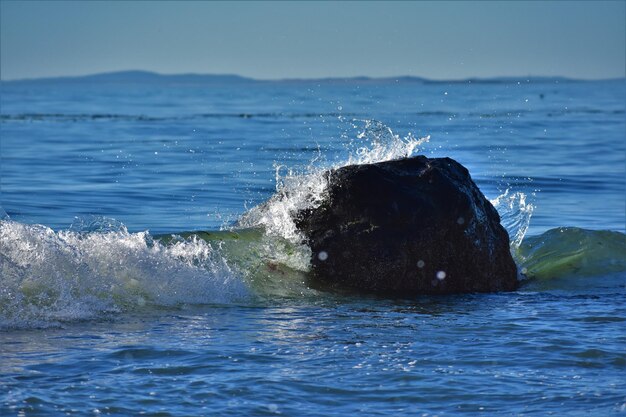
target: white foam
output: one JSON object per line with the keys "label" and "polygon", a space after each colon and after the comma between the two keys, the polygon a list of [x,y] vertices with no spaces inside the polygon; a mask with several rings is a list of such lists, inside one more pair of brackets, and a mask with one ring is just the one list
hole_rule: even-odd
{"label": "white foam", "polygon": [[527,202],[527,198],[526,194],[519,192],[510,193],[508,188],[504,193],[492,200],[490,200],[492,205],[496,208],[501,218],[501,223],[508,233],[510,237],[510,243],[512,251],[516,251],[519,247],[528,229],[534,208],[533,204]]}
{"label": "white foam", "polygon": [[293,243],[301,243],[302,237],[294,224],[294,219],[299,211],[318,207],[323,202],[328,183],[327,171],[349,165],[358,164],[368,164],[403,158],[412,156],[419,146],[427,142],[430,137],[416,138],[410,133],[404,137],[399,136],[381,122],[374,120],[356,120],[352,120],[353,127],[362,126],[361,131],[347,145],[348,157],[344,160],[327,167],[313,165],[319,158],[314,159],[304,172],[299,172],[289,169],[283,174],[281,165],[276,166],[276,193],[266,202],[246,212],[239,221],[238,225],[244,227],[263,227],[268,234],[282,237]]}
{"label": "white foam", "polygon": [[41,225],[28,225],[8,220],[0,220],[0,328],[46,327],[65,321],[88,319],[112,313],[150,306],[175,306],[184,304],[226,303],[246,297],[248,291],[242,280],[229,266],[221,254],[208,243],[194,237],[166,245],[153,241],[148,232],[130,233],[122,226],[120,230],[101,232],[56,231]]}

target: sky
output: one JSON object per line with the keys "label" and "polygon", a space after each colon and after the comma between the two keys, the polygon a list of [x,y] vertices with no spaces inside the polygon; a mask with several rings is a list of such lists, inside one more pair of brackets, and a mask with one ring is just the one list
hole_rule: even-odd
{"label": "sky", "polygon": [[260,79],[309,78],[336,76],[388,76],[411,75],[437,79],[461,79],[471,77],[516,76],[564,76],[587,79],[626,77],[626,1],[468,2],[176,2],[20,1],[0,0],[0,76],[1,80],[89,74],[123,70],[147,70],[167,74],[178,73],[237,74]]}

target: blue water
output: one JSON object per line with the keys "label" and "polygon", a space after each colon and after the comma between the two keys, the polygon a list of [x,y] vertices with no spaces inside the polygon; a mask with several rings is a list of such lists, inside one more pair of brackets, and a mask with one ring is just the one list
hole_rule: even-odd
{"label": "blue water", "polygon": [[[608,415],[626,413],[626,236],[626,81],[577,82],[520,80],[500,83],[279,82],[214,85],[2,83],[0,118],[1,206],[7,215],[0,224],[0,415],[246,415],[341,416],[351,413],[370,415]],[[511,249],[529,277],[518,292],[395,300],[331,295],[306,288],[306,251],[291,239],[285,206],[273,205],[270,218],[260,221],[252,208],[271,197],[278,187],[308,191],[315,188],[315,172],[354,160],[373,161],[411,148],[413,153],[451,157],[464,164],[487,197],[495,201],[511,234],[527,237]],[[236,236],[201,239],[185,232],[235,228]],[[238,232],[236,222],[242,217],[266,227],[266,232]],[[158,239],[170,234],[182,235],[168,242]]]}

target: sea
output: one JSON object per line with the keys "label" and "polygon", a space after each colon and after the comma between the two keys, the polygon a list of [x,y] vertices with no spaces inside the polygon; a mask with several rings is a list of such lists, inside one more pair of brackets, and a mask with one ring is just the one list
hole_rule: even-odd
{"label": "sea", "polygon": [[[412,78],[257,81],[235,77],[173,77],[128,72],[115,76],[5,82],[0,83],[0,416],[341,416],[352,415],[379,416],[597,416],[626,414],[626,79],[587,81],[558,78],[507,78],[436,81]],[[467,167],[474,181],[498,210],[511,239],[511,250],[519,270],[520,288],[516,292],[397,298],[316,291],[307,285],[310,251],[293,225],[294,212],[317,205],[327,185],[323,171],[355,163],[371,163],[411,156],[450,157]]]}

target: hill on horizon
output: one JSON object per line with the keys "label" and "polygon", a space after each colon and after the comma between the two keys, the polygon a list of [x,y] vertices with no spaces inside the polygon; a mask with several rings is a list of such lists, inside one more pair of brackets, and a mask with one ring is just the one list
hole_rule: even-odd
{"label": "hill on horizon", "polygon": [[76,76],[67,76],[5,80],[0,81],[3,84],[155,84],[178,85],[216,85],[239,84],[288,83],[312,82],[317,83],[468,83],[496,83],[529,82],[537,83],[558,82],[610,81],[608,80],[587,80],[575,79],[559,76],[521,76],[513,77],[509,76],[482,78],[473,77],[462,79],[442,80],[430,79],[414,76],[376,77],[363,76],[345,77],[299,78],[290,78],[266,80],[257,79],[233,74],[200,74],[194,73],[172,74],[162,74],[150,71],[140,70],[127,70]]}

